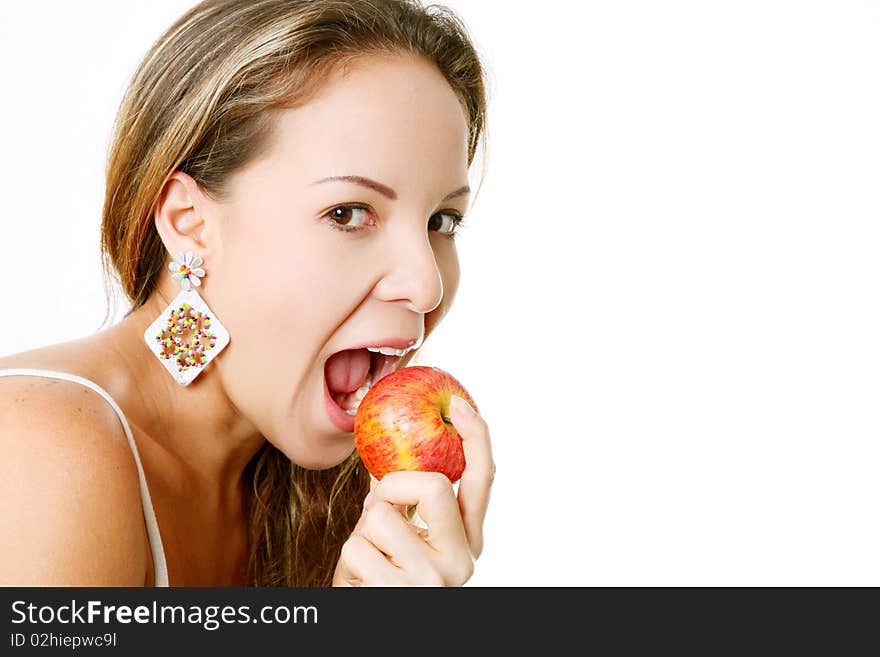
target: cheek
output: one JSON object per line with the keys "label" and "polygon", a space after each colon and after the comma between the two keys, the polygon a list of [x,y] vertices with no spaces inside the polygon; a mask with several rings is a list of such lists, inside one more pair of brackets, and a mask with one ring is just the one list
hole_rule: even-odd
{"label": "cheek", "polygon": [[346,280],[344,262],[324,245],[300,239],[293,247],[275,248],[277,255],[261,263],[248,277],[247,290],[243,290],[257,310],[267,339],[289,344],[294,337],[306,348],[317,347],[311,340],[327,331],[327,326],[352,296],[351,283]]}
{"label": "cheek", "polygon": [[[338,313],[339,308],[352,293],[345,289],[344,255],[328,244],[319,231],[300,226],[284,230],[275,225],[265,227],[259,231],[240,232],[230,237],[224,255],[226,263],[215,278],[217,295],[222,296],[223,321],[237,347],[236,351],[250,357],[260,356],[285,361],[286,365],[280,368],[289,371],[296,354],[307,355],[319,348],[328,324]],[[267,375],[274,368],[267,367]]]}

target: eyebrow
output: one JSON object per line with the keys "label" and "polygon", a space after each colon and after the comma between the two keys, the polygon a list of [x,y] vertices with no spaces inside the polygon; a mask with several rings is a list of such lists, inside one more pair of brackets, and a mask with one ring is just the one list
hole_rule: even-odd
{"label": "eyebrow", "polygon": [[[313,182],[312,185],[335,181],[340,181],[353,183],[368,188],[372,189],[392,200],[396,200],[398,197],[396,192],[391,188],[374,180],[365,177],[353,175],[347,175],[343,176],[334,176],[321,179]],[[471,190],[468,185],[465,185],[445,196],[441,202],[445,202],[455,198],[469,194]]]}

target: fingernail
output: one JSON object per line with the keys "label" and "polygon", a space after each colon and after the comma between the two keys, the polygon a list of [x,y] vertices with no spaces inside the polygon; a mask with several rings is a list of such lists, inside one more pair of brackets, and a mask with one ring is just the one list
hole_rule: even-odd
{"label": "fingernail", "polygon": [[456,408],[457,411],[463,415],[472,416],[476,415],[475,411],[466,400],[456,395],[451,395],[451,405]]}

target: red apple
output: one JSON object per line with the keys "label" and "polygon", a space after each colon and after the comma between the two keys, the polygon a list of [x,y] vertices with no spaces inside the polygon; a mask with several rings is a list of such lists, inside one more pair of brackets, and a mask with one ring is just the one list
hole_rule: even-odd
{"label": "red apple", "polygon": [[464,387],[453,376],[436,367],[412,366],[389,373],[372,386],[359,405],[354,426],[355,444],[362,461],[374,477],[380,479],[389,472],[401,470],[433,471],[443,473],[454,483],[460,478],[465,466],[465,461],[461,438],[450,419],[449,410],[451,395],[463,397],[476,410],[476,406]]}

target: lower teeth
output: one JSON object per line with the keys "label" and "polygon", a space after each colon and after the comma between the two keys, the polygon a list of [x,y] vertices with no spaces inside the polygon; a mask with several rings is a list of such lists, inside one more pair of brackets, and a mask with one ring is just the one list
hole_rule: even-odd
{"label": "lower teeth", "polygon": [[341,407],[340,400],[337,400],[337,402],[346,414],[352,416],[356,415],[359,406],[362,400],[366,395],[372,384],[372,373],[368,373],[368,375],[362,386],[353,393],[348,393],[349,395],[354,394],[354,407],[350,409],[346,409]]}

